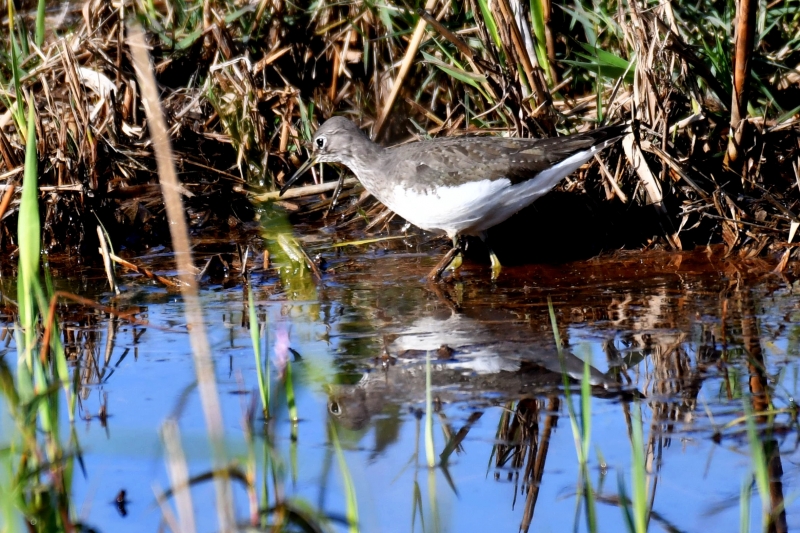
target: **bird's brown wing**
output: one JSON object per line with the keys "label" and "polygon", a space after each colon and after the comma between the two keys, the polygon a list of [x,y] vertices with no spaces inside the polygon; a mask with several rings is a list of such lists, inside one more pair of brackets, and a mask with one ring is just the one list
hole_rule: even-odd
{"label": "bird's brown wing", "polygon": [[625,133],[628,125],[604,127],[587,133],[544,139],[531,139],[488,137],[446,138],[399,146],[391,149],[398,165],[406,167],[406,171],[401,173],[409,181],[404,185],[415,188],[428,188],[432,186],[453,186],[472,181],[506,179],[515,184],[535,178],[538,173],[551,167],[571,156],[590,149],[594,146],[599,150],[611,144]]}

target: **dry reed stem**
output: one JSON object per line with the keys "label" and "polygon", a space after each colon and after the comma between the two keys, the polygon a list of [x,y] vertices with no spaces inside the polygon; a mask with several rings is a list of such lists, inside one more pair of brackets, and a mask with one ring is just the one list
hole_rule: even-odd
{"label": "dry reed stem", "polygon": [[0,221],[2,220],[14,196],[16,189],[16,184],[12,183],[8,185],[0,203]]}
{"label": "dry reed stem", "polygon": [[149,269],[142,267],[140,267],[126,260],[121,258],[114,254],[109,254],[110,259],[127,269],[142,275],[150,279],[152,279],[171,289],[180,289],[180,284],[162,276],[156,274]]}
{"label": "dry reed stem", "polygon": [[194,511],[189,482],[189,471],[181,443],[179,427],[175,419],[169,418],[162,424],[162,437],[165,447],[166,456],[165,458],[172,488],[172,493],[176,501],[179,528],[180,533],[192,533],[197,531],[195,522]]}
{"label": "dry reed stem", "polygon": [[[747,90],[750,73],[750,63],[753,49],[756,23],[756,12],[758,4],[757,0],[736,0],[736,18],[734,24],[733,90],[731,110],[729,141],[724,163],[729,164],[739,159],[739,151],[746,123],[747,111]],[[746,168],[739,161],[738,168]]]}
{"label": "dry reed stem", "polygon": [[535,70],[533,61],[537,61],[535,57],[532,59],[528,53],[523,41],[516,19],[507,0],[497,0],[502,15],[509,29],[513,45],[516,51],[516,55],[521,62],[531,88],[536,96],[536,101],[538,105],[547,104],[551,100],[548,92],[541,79],[537,74]]}
{"label": "dry reed stem", "polygon": [[[384,103],[380,114],[372,130],[372,139],[378,139],[385,124],[386,119],[399,93],[416,55],[420,44],[424,35],[427,24],[424,18],[420,18],[416,26],[397,75],[395,79],[389,96]],[[437,0],[426,0],[425,10],[431,13],[436,4]]]}
{"label": "dry reed stem", "polygon": [[627,195],[621,190],[617,181],[614,176],[610,174],[605,163],[599,156],[600,155],[595,155],[594,158],[598,163],[600,168],[603,175],[611,186],[614,193],[623,203],[627,204],[628,200]]}
{"label": "dry reed stem", "polygon": [[156,502],[161,512],[162,519],[166,524],[167,528],[174,533],[178,533],[181,532],[180,523],[168,503],[167,497],[165,493],[157,484],[153,484],[152,490],[155,496]]}
{"label": "dry reed stem", "polygon": [[[128,44],[133,57],[156,159],[180,278],[183,284],[182,291],[185,303],[185,312],[195,364],[199,391],[207,428],[212,445],[214,470],[224,471],[226,462],[225,457],[223,419],[215,380],[214,365],[207,339],[202,309],[196,281],[193,274],[194,268],[184,210],[179,191],[179,184],[175,170],[171,147],[146,44],[141,28],[135,26],[128,28]],[[233,514],[233,500],[229,479],[225,476],[214,476],[217,498],[217,512],[221,531],[234,531],[236,526]]]}

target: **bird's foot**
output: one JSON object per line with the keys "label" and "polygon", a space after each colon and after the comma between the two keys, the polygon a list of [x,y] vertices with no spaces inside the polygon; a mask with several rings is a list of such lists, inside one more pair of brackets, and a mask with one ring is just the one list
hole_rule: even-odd
{"label": "bird's foot", "polygon": [[502,269],[502,266],[498,258],[494,252],[490,250],[491,271],[492,273],[491,278],[493,281],[498,279],[499,276]]}
{"label": "bird's foot", "polygon": [[454,256],[446,268],[455,272],[457,270],[462,266],[463,262],[463,258],[460,252]]}

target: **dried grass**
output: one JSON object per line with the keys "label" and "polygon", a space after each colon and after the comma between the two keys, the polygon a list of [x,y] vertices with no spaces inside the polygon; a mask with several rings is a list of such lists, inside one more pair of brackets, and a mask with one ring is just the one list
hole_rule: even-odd
{"label": "dried grass", "polygon": [[[552,135],[588,129],[592,125],[636,118],[642,127],[626,158],[620,149],[604,154],[605,168],[594,163],[564,187],[628,209],[624,201],[655,205],[662,231],[647,245],[677,248],[723,241],[729,252],[748,257],[766,253],[784,256],[783,267],[800,252],[788,240],[800,207],[800,120],[792,104],[800,93],[800,78],[793,66],[799,62],[796,1],[759,8],[749,86],[742,86],[741,65],[733,65],[733,16],[724,5],[707,2],[694,6],[600,2],[570,5],[534,0],[535,11],[519,0],[455,3],[429,2],[422,19],[407,4],[313,3],[307,11],[293,3],[276,0],[247,4],[232,1],[173,3],[89,0],[50,14],[43,45],[21,56],[21,91],[36,103],[42,190],[46,247],[95,254],[94,211],[115,240],[133,248],[170,241],[140,94],[126,46],[124,21],[135,16],[146,26],[190,225],[226,231],[253,217],[249,197],[266,198],[305,156],[302,147],[319,122],[335,113],[352,116],[384,143],[422,136],[492,132],[526,136]],[[12,250],[23,144],[13,117],[18,92],[4,81],[0,103],[0,178],[15,197],[9,202],[0,236],[5,250]],[[738,111],[747,110],[733,168],[726,163],[735,73]],[[296,192],[292,210],[321,212],[320,189],[310,189],[307,202]],[[33,12],[17,17],[16,25],[33,29]],[[11,80],[7,56],[0,56],[3,80]]]}

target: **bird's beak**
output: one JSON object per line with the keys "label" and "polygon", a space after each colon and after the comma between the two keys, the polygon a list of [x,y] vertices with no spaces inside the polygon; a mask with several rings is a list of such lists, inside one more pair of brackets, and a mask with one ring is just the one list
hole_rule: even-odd
{"label": "bird's beak", "polygon": [[316,157],[312,156],[306,162],[302,164],[294,174],[289,179],[283,186],[280,190],[279,196],[281,196],[310,168],[316,163]]}

